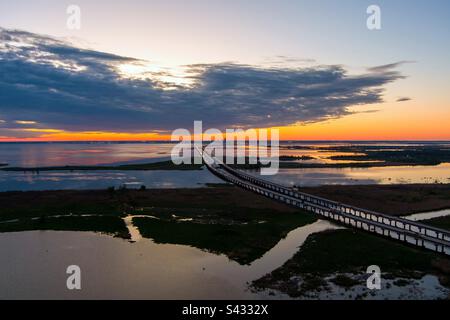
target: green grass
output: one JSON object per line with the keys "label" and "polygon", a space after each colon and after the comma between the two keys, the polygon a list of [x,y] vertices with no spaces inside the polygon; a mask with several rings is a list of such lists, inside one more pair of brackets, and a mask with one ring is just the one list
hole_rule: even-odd
{"label": "green grass", "polygon": [[316,218],[308,213],[279,213],[266,210],[244,210],[239,220],[232,220],[231,217],[238,217],[235,213],[230,215],[223,212],[215,215],[210,213],[200,219],[194,215],[183,215],[183,217],[194,217],[194,222],[181,222],[174,219],[170,220],[164,215],[158,215],[166,220],[160,220],[145,218],[134,218],[133,221],[144,237],[151,238],[158,243],[166,243],[188,245],[219,254],[224,254],[241,264],[248,264],[260,257],[271,248],[290,231],[301,226],[314,222]]}
{"label": "green grass", "polygon": [[1,208],[0,217],[0,221],[29,217],[37,217],[51,215],[82,215],[86,214],[105,215],[114,215],[121,216],[127,205],[126,199],[122,199],[118,191],[114,194],[104,191],[98,191],[94,192],[90,191],[44,191],[42,192],[12,192],[0,193],[0,202]]}
{"label": "green grass", "polygon": [[300,156],[284,155],[280,155],[279,158],[280,161],[286,161],[303,160],[311,160],[315,159],[314,157],[305,155]]}
{"label": "green grass", "polygon": [[[362,232],[345,229],[322,232],[309,236],[299,251],[281,267],[267,275],[253,282],[252,286],[257,289],[276,289],[286,293],[293,297],[299,297],[310,291],[318,290],[327,286],[316,281],[330,275],[336,275],[330,281],[340,286],[348,288],[358,284],[360,280],[351,279],[343,274],[365,274],[368,266],[379,265],[384,278],[393,278],[397,277],[409,279],[417,279],[428,273],[439,275],[442,285],[448,285],[447,279],[450,275],[449,270],[450,261],[445,258],[434,253],[412,247],[373,235]],[[303,278],[303,283],[299,288],[296,277]]]}
{"label": "green grass", "polygon": [[332,279],[331,278],[331,282],[341,287],[349,288],[355,285],[361,284],[360,283],[360,282],[349,277],[345,275],[341,274],[339,275],[338,275]]}
{"label": "green grass", "polygon": [[429,225],[439,228],[443,229],[450,230],[450,216],[444,216],[446,217],[441,217],[423,221],[422,222]]}
{"label": "green grass", "polygon": [[[136,223],[145,237],[152,238],[158,242],[190,245],[202,249],[224,254],[241,263],[249,263],[270,249],[291,230],[317,220],[314,216],[235,187],[226,185],[197,189],[158,189],[136,190],[74,190],[31,192],[14,192],[0,193],[0,222],[15,219],[20,221],[13,223],[0,223],[0,232],[34,230],[64,230],[97,231],[115,235],[124,234],[124,225],[120,218],[126,215],[149,215],[156,216],[162,220],[134,218]],[[182,222],[173,215],[194,220]],[[72,216],[65,218],[50,218],[55,215]],[[80,217],[91,214],[99,217]],[[45,219],[31,220],[36,217]]]}
{"label": "green grass", "polygon": [[300,272],[305,273],[321,273],[323,274],[337,272],[358,272],[370,265],[378,265],[385,272],[397,272],[400,270],[419,270],[428,271],[430,268],[430,261],[434,254],[399,243],[373,235],[357,231],[349,230],[338,230],[311,235],[294,258]]}
{"label": "green grass", "polygon": [[341,155],[328,157],[333,160],[370,161],[383,161],[387,163],[396,164],[421,165],[437,165],[441,163],[450,161],[450,149],[441,145],[415,146],[403,146],[400,150],[387,146],[383,147],[377,146],[338,146],[329,148],[324,150],[343,152],[347,152],[364,153],[364,155]]}
{"label": "green grass", "polygon": [[201,170],[203,165],[193,164],[187,164],[175,165],[172,161],[164,161],[151,163],[141,164],[120,165],[116,166],[104,166],[100,165],[90,166],[64,166],[42,167],[8,167],[0,169],[4,171],[19,171],[28,172],[51,171],[83,171],[90,170],[88,171],[106,170],[110,171],[115,170],[127,171],[132,170],[195,170]]}
{"label": "green grass", "polygon": [[130,237],[124,222],[121,218],[114,216],[106,216],[84,217],[77,216],[61,217],[47,217],[43,216],[38,219],[33,220],[28,218],[22,219],[16,222],[0,223],[0,232],[12,232],[38,230],[72,231],[86,231],[99,232],[127,239]]}

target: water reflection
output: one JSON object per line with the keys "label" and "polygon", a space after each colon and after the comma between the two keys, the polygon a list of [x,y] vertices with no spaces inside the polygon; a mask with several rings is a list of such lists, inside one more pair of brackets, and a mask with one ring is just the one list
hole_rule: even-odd
{"label": "water reflection", "polygon": [[112,164],[120,164],[145,162],[149,162],[153,159],[161,160],[170,158],[170,154],[173,144],[167,143],[126,143],[78,142],[76,143],[0,143],[0,163],[7,163],[11,166],[28,167],[58,166],[69,165],[89,165]]}
{"label": "water reflection", "polygon": [[[140,237],[137,229],[134,236],[138,242],[133,243],[120,239],[94,233],[82,232],[29,231],[0,234],[0,242],[4,244],[0,249],[0,299],[286,299],[290,297],[279,292],[271,296],[268,291],[253,292],[249,288],[249,284],[281,266],[294,255],[310,234],[339,228],[328,221],[320,220],[314,223],[294,230],[263,256],[249,265],[241,265],[223,255],[214,254],[187,246],[167,244],[156,244],[151,240]],[[411,292],[411,288],[392,286],[392,290],[383,290],[378,298],[414,299],[418,295],[427,298],[443,298],[449,292],[435,280],[432,286],[421,285],[422,292]],[[69,291],[66,287],[66,267],[73,264],[80,266],[82,273],[82,290]],[[333,299],[345,298],[339,290],[318,292],[320,298]],[[129,216],[126,221],[132,222]]]}
{"label": "water reflection", "polygon": [[[118,187],[125,184],[131,187],[138,187],[144,185],[150,188],[194,188],[203,186],[208,183],[224,183],[206,170],[186,171],[169,171],[77,171],[73,172],[67,171],[42,171],[38,174],[30,172],[0,172],[0,191],[23,190],[21,191],[38,190],[79,189],[101,189],[113,186]],[[275,176],[263,176],[262,178],[284,185],[313,186],[339,184],[343,185],[356,184],[390,184],[413,183],[450,183],[450,164],[443,164],[436,166],[418,166],[367,168],[329,168],[301,169],[280,169]],[[252,174],[258,175],[258,171],[247,171]]]}
{"label": "water reflection", "polygon": [[[0,143],[0,163],[7,163],[11,166],[35,167],[44,166],[118,164],[145,163],[168,160],[173,144],[169,143]],[[137,186],[142,183],[149,187],[173,188],[178,187],[196,187],[200,184],[211,183],[220,183],[221,181],[207,172],[184,172],[180,171],[164,172],[123,171],[49,172],[42,172],[38,175],[30,173],[6,172],[0,172],[0,191],[20,190],[72,189],[105,188],[111,186],[119,186],[125,183],[131,186]],[[450,183],[450,163],[445,163],[437,166],[404,166],[361,168],[313,168],[281,169],[277,175],[263,177],[275,182],[286,185],[313,186],[328,184],[387,184],[410,183]],[[310,163],[337,163],[343,161],[327,159],[333,155],[339,155],[345,153],[334,151],[325,151],[319,148],[332,146],[353,145],[358,143],[301,143],[304,147],[300,147],[298,142],[281,142],[280,155],[293,156],[313,156],[311,160],[294,160],[295,162]],[[370,145],[391,146],[412,146],[415,144],[389,143],[373,143]]]}
{"label": "water reflection", "polygon": [[[327,221],[318,221],[310,225],[299,228],[291,232],[265,255],[248,266],[239,264],[223,255],[212,254],[192,247],[166,244],[156,244],[146,238],[134,243],[102,235],[83,232],[69,232],[37,231],[0,234],[0,242],[4,244],[0,249],[1,276],[0,281],[0,299],[62,299],[134,299],[250,299],[269,298],[266,293],[253,293],[248,290],[248,283],[279,267],[295,253],[308,236],[312,233],[337,228]],[[82,272],[82,291],[69,291],[66,287],[66,267],[72,264],[80,265]]]}
{"label": "water reflection", "polygon": [[[340,184],[344,185],[355,184],[392,184],[415,183],[450,183],[450,163],[445,163],[435,166],[404,166],[382,167],[360,168],[319,168],[280,169],[276,175],[272,176],[263,176],[262,178],[284,185],[311,186],[315,186],[327,184]],[[259,175],[258,171],[247,171],[255,175]]]}
{"label": "water reflection", "polygon": [[74,172],[64,171],[60,172],[52,171],[43,171],[38,174],[27,172],[0,172],[0,191],[25,191],[48,190],[91,189],[105,189],[111,186],[119,187],[125,185],[129,188],[139,188],[142,184],[149,188],[193,188],[202,187],[209,183],[223,183],[223,181],[214,176],[205,170],[185,171],[121,171],[82,171]]}

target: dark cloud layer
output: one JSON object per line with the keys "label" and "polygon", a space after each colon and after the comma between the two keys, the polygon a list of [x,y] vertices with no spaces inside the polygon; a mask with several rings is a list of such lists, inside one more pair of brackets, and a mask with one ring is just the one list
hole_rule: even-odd
{"label": "dark cloud layer", "polygon": [[411,98],[407,97],[401,97],[396,100],[398,102],[404,102],[412,100]]}
{"label": "dark cloud layer", "polygon": [[138,132],[158,130],[169,130],[182,127],[191,128],[193,120],[203,120],[205,126],[222,128],[241,127],[266,127],[318,121],[349,115],[348,107],[382,102],[383,86],[403,77],[395,69],[399,63],[372,68],[365,74],[349,75],[344,67],[336,65],[319,66],[306,68],[265,68],[233,63],[188,65],[193,85],[188,87],[180,86],[167,90],[163,88],[165,84],[151,77],[144,79],[123,78],[116,69],[119,64],[140,62],[134,59],[91,50],[77,48],[65,42],[48,37],[25,32],[0,29],[0,120],[0,136],[3,128],[10,127],[15,120],[26,120],[37,121],[41,127],[76,131],[97,130]]}
{"label": "dark cloud layer", "polygon": [[374,72],[381,72],[381,73],[385,72],[389,72],[389,71],[401,66],[402,65],[410,63],[414,63],[414,61],[409,61],[403,60],[405,61],[399,61],[394,63],[368,68],[369,71]]}

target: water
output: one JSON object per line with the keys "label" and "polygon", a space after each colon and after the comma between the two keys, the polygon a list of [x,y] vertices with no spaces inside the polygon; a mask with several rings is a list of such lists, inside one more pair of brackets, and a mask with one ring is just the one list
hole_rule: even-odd
{"label": "water", "polygon": [[[365,300],[406,300],[410,299],[417,300],[433,300],[446,299],[449,293],[449,290],[440,284],[438,277],[431,275],[426,275],[420,279],[416,280],[410,280],[410,282],[402,287],[396,286],[395,282],[398,278],[392,279],[383,279],[382,282],[381,290],[374,292],[373,290],[369,290],[366,285],[359,285],[353,286],[351,290],[336,285],[329,281],[331,279],[336,275],[324,278],[330,283],[328,291],[321,291],[314,294],[310,299],[331,300],[353,300],[358,296],[362,296],[365,294]],[[346,276],[355,277],[351,273]],[[360,279],[363,284],[365,279]]]}
{"label": "water", "polygon": [[[124,240],[90,232],[69,232],[37,231],[0,234],[0,299],[223,299],[276,299],[289,297],[279,293],[274,297],[265,292],[253,293],[248,288],[248,284],[281,266],[295,254],[310,234],[338,228],[330,222],[320,220],[315,223],[294,230],[259,259],[246,266],[240,265],[224,256],[206,252],[193,247],[167,244],[156,244],[151,240],[143,238],[129,217],[124,220],[132,236],[133,243]],[[190,171],[42,171],[38,174],[18,172],[0,172],[0,191],[23,190],[94,189],[125,185],[131,188],[144,185],[150,188],[190,188],[201,187],[208,183],[223,182],[205,170]],[[0,144],[0,163],[7,163],[11,166],[35,167],[46,166],[144,163],[168,160],[173,144],[163,143],[82,143]],[[285,185],[312,186],[326,184],[369,184],[450,182],[450,163],[436,166],[416,166],[369,168],[355,168],[281,169],[277,175],[263,177]],[[407,287],[386,298],[409,298],[408,292],[423,290],[425,298],[441,297],[443,291],[434,278],[429,276],[414,287]],[[312,150],[293,150],[282,147],[280,155],[311,155],[316,159],[296,162],[325,163],[339,162],[327,158],[341,153]],[[82,272],[82,291],[69,291],[66,287],[66,267],[73,264],[80,265]],[[417,214],[406,217],[413,220],[423,220],[450,214],[450,209],[434,212]],[[336,288],[336,293],[324,293],[327,299],[340,298],[340,292]],[[322,143],[311,143],[307,146],[326,146]],[[400,148],[403,144],[394,144]]]}
{"label": "water", "polygon": [[0,143],[0,163],[5,163],[15,167],[39,167],[52,166],[75,165],[91,165],[114,164],[141,163],[146,163],[161,160],[165,160],[170,158],[170,154],[173,144],[167,143],[131,143],[109,142],[88,142],[58,143]]}
{"label": "water", "polygon": [[[266,293],[253,293],[248,290],[248,283],[279,267],[295,253],[308,236],[313,233],[337,228],[327,221],[318,221],[312,224],[292,231],[261,258],[246,266],[240,265],[224,256],[210,253],[188,246],[165,244],[156,244],[150,239],[141,239],[135,243],[103,235],[86,232],[70,232],[36,231],[0,234],[0,263],[2,272],[0,274],[0,299],[232,299],[249,299],[270,298]],[[66,287],[66,267],[74,264],[80,266],[82,274],[82,291],[69,291]]]}
{"label": "water", "polygon": [[450,209],[443,209],[445,210],[440,210],[428,212],[418,213],[406,216],[403,217],[403,218],[414,221],[419,221],[432,219],[442,217],[449,216],[450,214]]}
{"label": "water", "polygon": [[[261,178],[280,184],[288,186],[308,186],[331,185],[352,185],[363,184],[367,185],[374,184],[401,184],[424,183],[450,183],[450,163],[445,163],[434,166],[404,166],[382,167],[358,168],[324,168],[306,169],[302,168],[292,169],[280,169],[276,175],[270,176],[261,176]],[[258,176],[260,172],[249,170],[248,173]]]}
{"label": "water", "polygon": [[74,172],[66,171],[43,171],[38,174],[27,172],[0,172],[0,191],[28,191],[51,190],[78,189],[105,189],[111,186],[119,187],[124,185],[128,188],[138,188],[143,185],[149,188],[195,188],[202,187],[209,183],[223,183],[223,181],[211,174],[205,169],[201,170],[189,171],[156,170],[146,171],[78,171]]}
{"label": "water", "polygon": [[[170,159],[170,152],[174,144],[168,143],[112,143],[0,143],[0,163],[7,163],[12,166],[34,167],[72,165],[93,165],[143,163],[162,161]],[[144,185],[150,188],[195,188],[210,183],[219,183],[223,182],[205,171],[105,171],[49,172],[42,171],[38,174],[18,172],[0,172],[0,191],[23,190],[89,189],[99,189],[126,184],[130,187]],[[450,164],[446,163],[436,166],[416,166],[357,168],[319,168],[297,169],[281,169],[277,175],[263,177],[275,182],[286,185],[313,186],[328,184],[386,184],[409,183],[450,183]],[[350,145],[356,143],[282,142],[279,155],[302,156],[314,156],[314,160],[294,160],[303,163],[338,163],[343,161],[327,159],[331,156],[343,154],[342,152],[325,151],[314,148],[320,147]],[[402,147],[416,145],[401,143],[370,143],[373,145]],[[299,144],[306,146],[306,149],[288,149]]]}
{"label": "water", "polygon": [[[31,231],[0,234],[0,263],[2,272],[0,274],[0,299],[288,299],[287,295],[277,292],[275,296],[268,294],[274,290],[255,292],[249,289],[249,284],[281,266],[292,257],[311,234],[340,228],[332,223],[322,220],[293,230],[275,246],[249,265],[241,265],[223,255],[214,254],[189,246],[166,244],[156,244],[150,239],[142,238],[138,229],[132,225],[132,216],[127,216],[124,220],[133,237],[131,242],[121,239],[90,232]],[[373,298],[380,299],[441,299],[447,296],[449,290],[439,284],[436,276],[426,275],[421,281],[413,281],[410,285],[382,290]],[[329,291],[318,292],[315,298],[326,299],[351,299],[358,293],[367,292],[366,287],[360,286],[344,292],[342,288],[335,286]],[[81,279],[82,290],[71,291],[66,289],[67,267],[75,264],[81,268]]]}

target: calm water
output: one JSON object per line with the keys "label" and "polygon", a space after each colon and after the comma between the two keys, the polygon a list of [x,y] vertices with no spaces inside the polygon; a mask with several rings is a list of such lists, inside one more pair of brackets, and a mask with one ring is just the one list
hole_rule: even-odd
{"label": "calm water", "polygon": [[[249,284],[281,266],[295,254],[310,234],[340,228],[330,222],[321,220],[312,224],[295,229],[259,259],[255,260],[249,265],[241,265],[225,256],[207,252],[188,246],[155,243],[149,239],[142,238],[130,219],[125,219],[128,227],[132,232],[135,243],[104,235],[88,232],[31,231],[0,234],[0,299],[288,299],[287,295],[279,293],[272,295],[267,292],[252,292],[249,288]],[[377,295],[369,298],[374,299],[445,299],[450,291],[439,284],[435,276],[427,275],[420,281],[410,286],[400,287],[393,285],[387,290],[377,291]],[[70,291],[66,289],[67,267],[75,264],[81,268],[81,290]],[[326,299],[354,299],[337,286],[329,291],[320,292],[317,298]],[[362,287],[354,290],[364,292],[367,288]]]}
{"label": "calm water", "polygon": [[[10,166],[31,167],[59,166],[68,165],[101,165],[110,164],[115,165],[141,163],[148,163],[169,160],[173,144],[157,143],[20,143],[0,143],[0,163],[6,163]],[[205,170],[199,171],[166,171],[78,171],[74,172],[66,171],[42,171],[38,174],[29,172],[0,172],[0,191],[15,191],[77,189],[103,189],[112,186],[119,187],[125,185],[130,188],[144,186],[151,188],[192,188],[201,187],[208,183],[221,183],[223,182]]]}
{"label": "calm water", "polygon": [[[292,257],[310,234],[337,228],[328,221],[319,221],[292,231],[262,257],[247,266],[242,266],[224,256],[206,252],[189,246],[158,244],[148,239],[143,239],[128,218],[126,222],[136,243],[89,232],[69,232],[37,231],[0,234],[0,299],[62,299],[118,299],[271,299],[288,298],[280,293],[273,297],[266,292],[255,293],[248,290],[248,284],[281,266]],[[15,190],[89,189],[125,185],[132,187],[146,186],[163,188],[200,187],[208,183],[222,182],[206,170],[196,171],[116,171],[42,172],[38,174],[18,172],[0,172],[0,191]],[[34,167],[39,166],[143,163],[167,160],[173,144],[89,143],[56,143],[52,144],[0,144],[0,163],[7,163],[12,166]],[[410,183],[450,182],[450,164],[444,164],[439,166],[395,167],[352,169],[281,169],[278,175],[266,178],[287,185]],[[424,292],[418,297],[431,299],[447,297],[448,292],[438,285],[435,277],[429,277],[415,287],[384,291],[387,295],[378,298],[410,298],[409,292]],[[70,291],[66,289],[66,267],[73,264],[80,265],[82,272],[82,291]],[[315,157],[314,162],[333,162],[326,158],[336,153],[320,153],[315,150],[291,150],[282,148],[281,155],[311,155]],[[420,219],[446,215],[448,210],[436,213],[411,215],[411,219]],[[341,293],[337,291],[324,299],[342,298]]]}
{"label": "calm water", "polygon": [[0,172],[0,191],[27,191],[50,190],[75,189],[105,189],[111,186],[119,187],[124,185],[128,188],[138,188],[143,185],[149,188],[196,188],[204,186],[208,183],[222,183],[224,182],[205,170],[185,171],[80,171],[76,172],[62,171],[43,172],[36,174],[29,172]]}
{"label": "calm water", "polygon": [[[450,164],[447,163],[435,166],[405,166],[385,167],[363,168],[341,168],[293,169],[280,169],[277,175],[271,176],[262,176],[262,178],[284,185],[293,186],[291,185],[304,186],[315,186],[327,184],[338,184],[342,185],[357,184],[390,184],[425,183],[450,183]],[[247,171],[252,174],[257,176],[260,174],[255,171]]]}
{"label": "calm water", "polygon": [[[36,231],[0,234],[0,299],[71,299],[134,299],[237,299],[282,298],[282,296],[270,297],[264,293],[258,294],[249,291],[247,282],[257,279],[279,267],[287,260],[292,257],[308,236],[313,233],[336,228],[328,221],[318,221],[310,225],[299,228],[291,232],[261,258],[246,266],[240,265],[224,256],[210,253],[188,246],[165,244],[156,244],[146,238],[134,243],[120,239],[88,232],[70,232]],[[66,267],[74,264],[80,266],[82,274],[82,291],[69,291],[66,287]]]}
{"label": "calm water", "polygon": [[5,163],[15,167],[36,167],[51,166],[76,165],[124,164],[129,163],[150,162],[158,160],[170,158],[170,154],[173,144],[163,143],[103,143],[97,142],[95,143],[0,143],[0,163]]}
{"label": "calm water", "polygon": [[[35,167],[44,166],[119,164],[156,162],[170,159],[170,154],[173,144],[164,143],[5,143],[0,143],[0,163],[7,163],[11,166]],[[203,186],[207,183],[219,183],[223,182],[205,170],[201,171],[100,171],[66,172],[40,172],[40,174],[17,172],[0,172],[0,191],[19,190],[91,189],[125,185],[130,187],[144,185],[148,187],[169,188],[187,187],[192,188]],[[277,175],[264,177],[273,181],[286,185],[312,186],[326,184],[380,184],[403,183],[450,183],[450,164],[444,164],[437,166],[417,166],[370,168],[342,168],[294,169],[281,169]],[[292,145],[299,145],[299,142],[281,144],[280,155],[303,156],[312,156],[316,159],[296,162],[336,163],[341,161],[328,160],[329,156],[344,154],[340,152],[325,152],[313,149],[288,149]],[[301,143],[308,147],[323,147],[331,145],[330,143]],[[401,148],[404,144],[383,143],[382,145],[393,145]],[[332,145],[341,145],[344,143],[336,143]]]}

